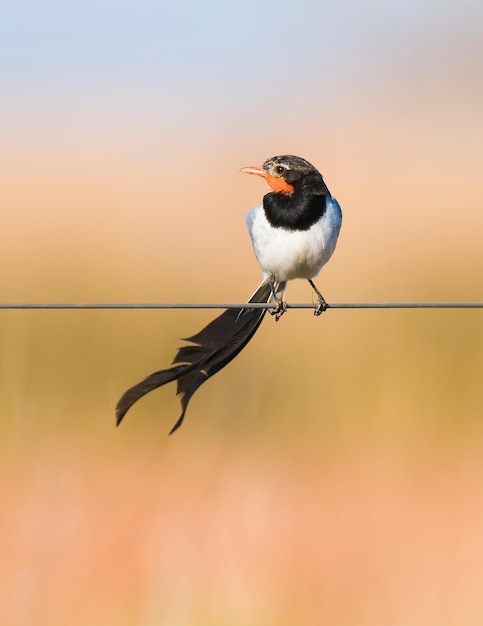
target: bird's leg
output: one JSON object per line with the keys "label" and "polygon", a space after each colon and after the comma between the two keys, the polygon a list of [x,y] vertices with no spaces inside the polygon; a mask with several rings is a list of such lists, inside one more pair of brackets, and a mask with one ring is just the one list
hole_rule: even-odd
{"label": "bird's leg", "polygon": [[275,280],[273,275],[270,276],[269,284],[273,299],[277,305],[274,309],[269,309],[270,314],[274,316],[276,321],[278,321],[282,315],[286,312],[287,308],[286,303],[277,296],[275,285]]}
{"label": "bird's leg", "polygon": [[323,296],[314,283],[310,278],[308,281],[315,292],[317,296],[317,305],[314,310],[314,315],[317,316],[321,315],[328,307],[328,305]]}

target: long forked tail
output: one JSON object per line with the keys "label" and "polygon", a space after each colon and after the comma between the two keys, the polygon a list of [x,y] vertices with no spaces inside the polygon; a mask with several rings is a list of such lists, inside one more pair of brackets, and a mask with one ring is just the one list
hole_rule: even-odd
{"label": "long forked tail", "polygon": [[[246,346],[257,330],[265,315],[267,309],[253,309],[248,307],[242,310],[234,309],[227,309],[195,335],[186,339],[191,344],[178,349],[171,368],[155,372],[125,392],[116,406],[116,418],[118,426],[126,413],[133,404],[147,393],[169,382],[177,380],[177,394],[180,398],[182,412],[169,434],[176,431],[182,424],[189,401],[195,392],[202,384],[226,365]],[[270,284],[265,280],[247,303],[268,303],[273,297]],[[283,293],[286,284],[274,285],[277,295]]]}

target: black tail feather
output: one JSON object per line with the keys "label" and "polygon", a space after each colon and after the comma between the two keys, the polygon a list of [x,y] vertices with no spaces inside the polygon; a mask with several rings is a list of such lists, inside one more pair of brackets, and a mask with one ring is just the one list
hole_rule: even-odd
{"label": "black tail feather", "polygon": [[[116,417],[118,426],[125,414],[134,403],[147,393],[167,383],[177,380],[177,393],[180,397],[182,413],[170,432],[175,432],[182,424],[189,401],[195,392],[205,381],[223,368],[244,348],[256,332],[266,313],[266,309],[257,309],[245,308],[240,311],[236,309],[227,309],[195,335],[186,339],[191,345],[183,346],[178,350],[171,368],[153,373],[141,382],[127,390],[116,405]],[[248,302],[262,303],[271,300],[271,291],[268,283],[264,281]],[[281,284],[277,291],[283,287]]]}

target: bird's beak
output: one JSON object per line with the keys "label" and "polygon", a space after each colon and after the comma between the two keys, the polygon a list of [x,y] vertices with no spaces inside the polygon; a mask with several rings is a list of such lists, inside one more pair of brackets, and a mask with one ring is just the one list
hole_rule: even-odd
{"label": "bird's beak", "polygon": [[272,175],[264,169],[260,167],[256,166],[241,168],[240,172],[259,176],[263,177],[274,192],[278,193],[282,193],[289,194],[293,192],[294,188],[291,184],[287,183],[283,177],[276,177]]}
{"label": "bird's beak", "polygon": [[266,178],[268,174],[268,172],[262,168],[257,166],[248,166],[250,167],[245,167],[241,169],[240,168],[240,172],[249,174],[256,175]]}

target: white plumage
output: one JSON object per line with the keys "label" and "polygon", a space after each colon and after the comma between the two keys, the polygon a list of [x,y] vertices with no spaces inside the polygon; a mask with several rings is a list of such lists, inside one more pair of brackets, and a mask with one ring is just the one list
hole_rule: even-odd
{"label": "white plumage", "polygon": [[264,274],[264,278],[272,277],[277,283],[298,278],[305,279],[314,278],[331,257],[334,251],[341,226],[342,216],[341,209],[336,199],[326,198],[326,210],[322,217],[307,230],[291,230],[281,227],[273,227],[267,219],[262,205],[253,208],[246,215],[247,224],[256,257]]}

